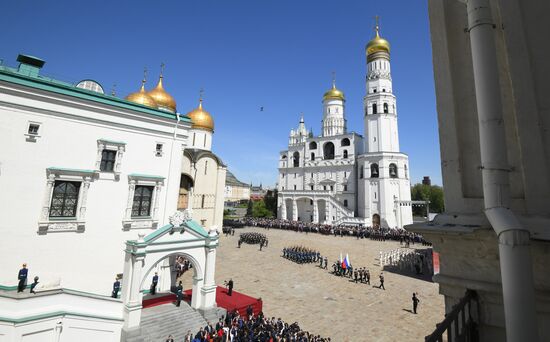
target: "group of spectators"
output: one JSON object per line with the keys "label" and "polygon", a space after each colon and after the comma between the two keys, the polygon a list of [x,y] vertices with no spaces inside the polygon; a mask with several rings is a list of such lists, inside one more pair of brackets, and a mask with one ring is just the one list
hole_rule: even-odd
{"label": "group of spectators", "polygon": [[178,278],[182,275],[192,267],[192,265],[188,259],[181,256],[177,256],[174,266],[176,273],[176,278]]}
{"label": "group of spectators", "polygon": [[319,252],[315,250],[302,246],[294,246],[290,247],[287,247],[282,250],[283,255],[282,256],[292,261],[300,264],[304,263],[308,263],[319,262],[322,258]]}
{"label": "group of spectators", "polygon": [[[261,311],[257,316],[253,315],[251,307],[248,307],[246,317],[241,316],[236,310],[229,312],[226,316],[221,318],[215,326],[210,323],[193,335],[190,330],[185,337],[183,342],[247,342],[251,341],[272,342],[282,341],[303,342],[329,342],[331,339],[312,334],[307,331],[303,331],[296,322],[289,324],[280,319],[265,317]],[[169,337],[166,341],[171,341]]]}
{"label": "group of spectators", "polygon": [[378,228],[371,227],[340,225],[336,226],[327,224],[308,223],[299,221],[292,221],[279,219],[261,218],[244,218],[241,222],[248,226],[257,227],[263,227],[267,229],[276,229],[291,230],[299,232],[311,233],[319,233],[324,235],[345,236],[354,236],[358,239],[368,238],[372,240],[384,241],[388,240],[399,241],[407,245],[418,243],[429,247],[431,243],[425,240],[421,234],[409,232],[403,229],[395,228],[394,229],[377,227]]}
{"label": "group of spectators", "polygon": [[266,248],[268,244],[268,240],[265,234],[254,232],[246,232],[248,233],[244,233],[240,234],[238,242],[238,246],[240,249],[240,247],[243,242],[249,244],[259,244],[260,246],[260,250],[265,246]]}

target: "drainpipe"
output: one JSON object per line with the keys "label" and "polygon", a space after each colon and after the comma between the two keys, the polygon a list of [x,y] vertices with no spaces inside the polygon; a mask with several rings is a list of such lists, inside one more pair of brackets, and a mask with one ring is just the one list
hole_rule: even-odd
{"label": "drainpipe", "polygon": [[180,118],[180,114],[176,112],[176,124],[175,122],[173,137],[170,150],[169,167],[167,178],[166,191],[164,204],[163,217],[163,221],[166,216],[166,213],[168,205],[168,198],[170,194],[170,185],[172,166],[174,144],[175,144],[177,137],[177,133],[179,124],[181,119]]}
{"label": "drainpipe", "polygon": [[466,0],[467,8],[476,95],[480,140],[480,145],[485,214],[498,237],[501,275],[507,342],[538,341],[538,332],[532,264],[530,252],[530,233],[520,222],[510,209],[509,176],[510,169],[507,159],[505,132],[501,99],[497,59],[493,31],[494,27],[489,0]]}

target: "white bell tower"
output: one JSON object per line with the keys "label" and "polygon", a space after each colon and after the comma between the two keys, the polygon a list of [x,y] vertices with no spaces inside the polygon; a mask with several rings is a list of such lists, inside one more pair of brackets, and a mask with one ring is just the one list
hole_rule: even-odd
{"label": "white bell tower", "polygon": [[333,75],[333,83],[332,88],[325,93],[323,97],[323,109],[322,132],[323,137],[330,136],[341,135],[347,133],[346,121],[344,113],[344,108],[345,98],[343,92],[337,89],[335,85],[335,80]]}
{"label": "white bell tower", "polygon": [[370,41],[367,47],[367,65],[366,88],[366,94],[364,98],[364,114],[365,132],[367,137],[366,144],[366,152],[400,152],[399,144],[397,118],[396,105],[396,100],[392,90],[392,85],[389,50],[390,51],[389,43],[379,35],[379,27],[377,22],[376,27],[376,35],[374,39]]}

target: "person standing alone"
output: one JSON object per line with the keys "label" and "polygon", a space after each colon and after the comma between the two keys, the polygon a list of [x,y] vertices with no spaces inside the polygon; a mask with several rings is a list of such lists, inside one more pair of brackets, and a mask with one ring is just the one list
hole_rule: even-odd
{"label": "person standing alone", "polygon": [[25,262],[22,266],[22,269],[19,270],[18,277],[19,282],[18,285],[18,291],[16,292],[23,292],[26,286],[26,284],[28,273],[27,265]]}
{"label": "person standing alone", "polygon": [[383,273],[380,273],[379,280],[380,278],[380,284],[378,288],[384,289],[385,291],[384,282],[384,278]]}
{"label": "person standing alone", "polygon": [[151,295],[155,295],[156,293],[156,289],[158,282],[158,274],[156,271],[155,274],[152,279],[152,282],[150,292]]}
{"label": "person standing alone", "polygon": [[231,278],[228,283],[228,293],[227,291],[228,296],[232,296],[233,282],[233,281]]}
{"label": "person standing alone", "polygon": [[417,298],[416,293],[413,293],[412,301],[413,303],[413,313],[416,314],[417,314],[417,308],[419,301],[418,296]]}

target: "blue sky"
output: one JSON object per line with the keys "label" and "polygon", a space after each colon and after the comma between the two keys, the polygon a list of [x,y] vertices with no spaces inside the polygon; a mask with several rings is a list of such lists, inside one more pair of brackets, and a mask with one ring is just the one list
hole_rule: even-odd
{"label": "blue sky", "polygon": [[434,184],[441,184],[440,158],[428,17],[426,1],[373,1],[369,0],[337,1],[318,0],[144,1],[12,1],[2,3],[0,58],[13,67],[18,53],[31,54],[47,60],[42,73],[71,82],[90,78],[99,81],[109,93],[115,83],[117,95],[123,97],[139,88],[144,66],[149,70],[148,88],[153,87],[157,79],[161,62],[165,62],[165,87],[176,99],[179,112],[186,113],[197,106],[200,87],[204,88],[204,106],[215,118],[214,150],[228,165],[230,170],[242,181],[272,185],[276,183],[278,153],[286,148],[290,129],[296,127],[303,112],[308,129],[312,127],[316,135],[320,134],[322,94],[331,86],[332,71],[336,72],[337,85],[346,95],[346,114],[349,130],[363,134],[362,99],[365,93],[366,62],[364,48],[373,35],[374,15],[381,16],[381,35],[391,42],[393,90],[397,97],[401,150],[409,155],[412,183],[420,182],[423,176],[430,176]]}

